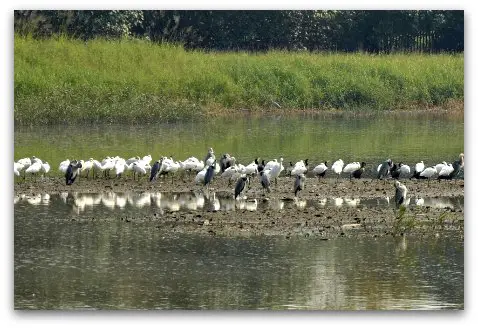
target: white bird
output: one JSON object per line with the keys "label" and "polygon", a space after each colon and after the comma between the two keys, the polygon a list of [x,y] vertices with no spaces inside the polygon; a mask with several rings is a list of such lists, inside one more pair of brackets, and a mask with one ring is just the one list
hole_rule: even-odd
{"label": "white bird", "polygon": [[334,173],[337,174],[337,182],[339,177],[342,172],[344,164],[343,160],[341,158],[333,163],[332,168],[331,168]]}
{"label": "white bird", "polygon": [[101,170],[104,172],[105,179],[107,176],[109,179],[110,175],[110,170],[114,169],[115,167],[115,163],[114,159],[110,158],[109,158],[102,162]]}
{"label": "white bird", "polygon": [[149,155],[144,156],[142,159],[143,162],[149,164],[150,164],[152,160],[152,156],[148,154]]}
{"label": "white bird", "polygon": [[416,163],[415,168],[415,170],[413,176],[414,178],[419,179],[421,173],[425,168],[424,162],[422,161],[418,163]]}
{"label": "white bird", "polygon": [[126,161],[124,159],[120,159],[115,163],[114,168],[116,175],[117,178],[119,178],[123,172],[124,172],[127,167]]}
{"label": "white bird", "polygon": [[41,171],[45,174],[47,174],[50,170],[50,166],[48,162],[44,162],[41,166],[42,166]]}
{"label": "white bird", "polygon": [[438,179],[446,179],[450,177],[450,176],[454,171],[453,165],[450,162],[449,164],[443,167],[438,174]]}
{"label": "white bird", "polygon": [[282,166],[283,158],[282,159],[281,157],[279,162],[275,162],[270,169],[269,174],[270,179],[274,179],[275,181],[276,186],[277,184],[277,178],[284,169],[283,164]]}
{"label": "white bird", "polygon": [[291,176],[296,176],[302,174],[306,174],[308,170],[308,159],[304,160],[306,161],[301,160],[295,164],[290,173]]}
{"label": "white bird", "polygon": [[437,174],[437,172],[434,166],[433,167],[429,167],[423,170],[420,174],[421,177],[424,177],[428,179],[428,185],[429,185],[431,177]]}
{"label": "white bird", "polygon": [[15,162],[14,163],[14,173],[16,176],[20,176],[20,173],[24,167],[22,164]]}
{"label": "white bird", "polygon": [[93,169],[94,162],[93,158],[91,158],[88,160],[83,162],[81,170],[87,172],[86,177],[88,178],[89,173],[91,169]]}
{"label": "white bird", "polygon": [[35,181],[36,179],[36,174],[40,172],[42,168],[42,166],[40,162],[35,162],[29,167],[25,170],[25,173],[31,173],[33,177],[34,174],[35,176]]}
{"label": "white bird", "polygon": [[352,179],[352,173],[360,169],[361,167],[361,166],[360,162],[353,162],[348,164],[344,167],[342,172],[345,173],[350,173],[350,179]]}
{"label": "white bird", "polygon": [[394,184],[396,190],[395,195],[395,203],[397,210],[401,205],[405,206],[406,199],[407,193],[407,189],[405,185],[396,180]]}
{"label": "white bird", "polygon": [[93,159],[93,178],[95,178],[98,171],[102,171],[102,164],[97,160]]}
{"label": "white bird", "polygon": [[[145,165],[146,164],[141,161],[137,161],[139,162],[134,162],[131,164],[130,164],[135,175],[137,172],[138,176],[138,181],[140,176],[141,175],[145,175],[147,171],[146,170]],[[136,178],[134,177],[133,177],[134,179]]]}
{"label": "white bird", "polygon": [[446,166],[447,166],[447,163],[444,161],[436,165],[435,166],[437,173],[438,174],[440,174],[441,169]]}
{"label": "white bird", "polygon": [[32,163],[31,159],[27,157],[28,158],[23,158],[17,161],[17,163],[21,164],[23,165],[23,169],[27,169]]}
{"label": "white bird", "polygon": [[59,171],[63,173],[67,173],[66,172],[70,163],[70,161],[71,160],[67,159],[63,161],[62,161],[59,166]]}
{"label": "white bird", "polygon": [[410,171],[410,166],[409,166],[405,164],[401,164],[399,168],[400,172],[401,175],[405,175],[410,174],[411,170]]}
{"label": "white bird", "polygon": [[324,177],[326,172],[328,169],[327,164],[327,160],[325,163],[321,163],[314,168],[313,171],[316,176]]}
{"label": "white bird", "polygon": [[258,167],[254,160],[253,162],[246,166],[245,165],[244,172],[247,175],[256,175],[258,172],[257,167]]}
{"label": "white bird", "polygon": [[204,184],[205,176],[205,175],[207,171],[207,167],[206,167],[202,169],[204,170],[199,171],[196,176],[195,179],[195,183],[198,184]]}

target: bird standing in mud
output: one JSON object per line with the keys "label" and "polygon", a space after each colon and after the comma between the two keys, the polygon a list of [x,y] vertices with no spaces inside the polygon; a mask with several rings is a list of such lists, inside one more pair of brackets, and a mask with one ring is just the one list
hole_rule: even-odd
{"label": "bird standing in mud", "polygon": [[304,174],[302,173],[296,176],[294,187],[294,193],[297,198],[298,192],[304,189],[305,181],[306,178]]}
{"label": "bird standing in mud", "polygon": [[[213,163],[211,162],[215,162],[215,155],[212,147],[210,148],[209,148],[204,160],[204,164],[207,165]],[[209,159],[209,164],[208,162]]]}
{"label": "bird standing in mud", "polygon": [[264,189],[265,190],[269,193],[271,192],[270,183],[270,178],[267,172],[263,171],[260,172],[260,176],[261,184],[263,189],[264,195],[265,195]]}
{"label": "bird standing in mud", "polygon": [[238,180],[235,187],[235,192],[234,199],[238,199],[237,198],[242,192],[245,188],[247,179],[247,176],[243,175]]}
{"label": "bird standing in mud", "polygon": [[360,179],[365,169],[366,163],[362,161],[359,168],[351,173],[351,177],[355,178],[356,179]]}
{"label": "bird standing in mud", "polygon": [[377,172],[378,170],[377,179],[379,179],[386,178],[390,172],[390,170],[393,165],[393,163],[391,159],[389,159],[380,164],[379,166]]}
{"label": "bird standing in mud", "polygon": [[212,180],[215,173],[215,168],[216,162],[214,161],[207,169],[204,178],[204,184],[207,188],[208,187]]}
{"label": "bird standing in mud", "polygon": [[404,204],[407,194],[407,189],[405,185],[396,180],[394,184],[396,190],[395,193],[395,204],[397,209],[402,205]]}
{"label": "bird standing in mud", "polygon": [[72,185],[78,175],[78,171],[82,166],[83,165],[79,162],[75,160],[73,161],[71,161],[67,168],[65,175],[66,185]]}

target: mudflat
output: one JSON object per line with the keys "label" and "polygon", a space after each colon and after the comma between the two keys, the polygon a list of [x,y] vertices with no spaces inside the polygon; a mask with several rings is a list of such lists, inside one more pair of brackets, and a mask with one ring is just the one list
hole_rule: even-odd
{"label": "mudflat", "polygon": [[[258,178],[252,178],[250,186],[245,188],[245,202],[255,202],[265,205],[280,201],[284,204],[279,208],[260,206],[260,210],[251,211],[246,208],[237,206],[229,211],[210,209],[175,211],[157,209],[152,214],[133,216],[113,214],[109,217],[71,215],[62,219],[76,223],[121,221],[125,224],[147,225],[165,234],[188,233],[234,236],[265,235],[282,235],[286,237],[298,235],[326,240],[330,238],[372,236],[376,237],[407,234],[438,237],[450,234],[458,235],[464,238],[464,207],[448,207],[418,206],[412,203],[403,210],[396,210],[394,200],[395,190],[392,179],[381,180],[365,178],[357,180],[308,177],[304,189],[296,198],[293,193],[294,177],[278,177],[276,185],[273,181],[271,193],[264,193]],[[106,178],[89,179],[82,177],[70,186],[65,185],[65,178],[53,177],[30,179],[15,178],[14,187],[15,197],[29,197],[42,193],[55,194],[65,192],[70,194],[79,193],[131,192],[138,193],[170,193],[198,191],[202,190],[219,198],[234,200],[234,184],[220,177],[214,179],[209,188],[194,184],[194,177],[177,177],[173,180],[167,176],[150,183],[146,176],[136,180],[126,177],[105,179]],[[408,190],[408,197],[417,198],[464,197],[464,180],[451,180],[451,181],[402,179]],[[320,206],[320,200],[340,198],[346,201],[351,200],[353,205],[345,203],[341,206]],[[389,205],[385,206],[367,206],[363,200],[378,199],[386,199]],[[307,206],[309,201],[317,201],[318,206]]]}

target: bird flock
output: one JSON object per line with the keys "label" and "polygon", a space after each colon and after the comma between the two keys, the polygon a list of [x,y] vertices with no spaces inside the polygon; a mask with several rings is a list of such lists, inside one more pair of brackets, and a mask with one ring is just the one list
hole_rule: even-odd
{"label": "bird flock", "polygon": [[[239,197],[251,182],[251,178],[258,176],[264,194],[271,192],[271,185],[273,181],[277,185],[277,179],[283,171],[287,176],[294,177],[293,191],[296,198],[305,187],[306,175],[309,171],[309,164],[308,159],[298,161],[294,165],[291,161],[285,170],[283,163],[283,158],[268,161],[256,159],[247,165],[237,163],[236,158],[225,153],[217,161],[213,148],[209,148],[203,161],[191,156],[183,161],[176,161],[171,157],[162,157],[151,165],[152,158],[150,154],[140,157],[138,156],[126,159],[119,156],[107,157],[100,161],[92,158],[86,160],[66,159],[59,164],[58,170],[64,174],[66,185],[71,185],[79,176],[89,178],[90,174],[94,179],[100,176],[106,179],[112,178],[111,170],[116,178],[120,178],[130,171],[134,180],[139,179],[143,176],[148,176],[151,183],[163,176],[170,176],[173,183],[176,175],[181,174],[189,177],[194,174],[194,183],[208,188],[215,177],[219,176],[227,180],[229,185],[235,181],[234,198]],[[423,161],[416,163],[412,170],[409,165],[400,162],[396,164],[390,159],[385,160],[377,166],[375,177],[382,180],[389,178],[395,179],[396,199],[397,207],[403,203],[399,199],[405,199],[407,190],[404,184],[398,181],[401,178],[427,179],[429,184],[432,178],[451,180],[457,177],[459,172],[464,169],[464,154],[461,152],[458,159],[451,163],[442,162],[432,166],[426,167]],[[326,161],[315,166],[311,171],[313,175],[323,179],[328,171],[335,175],[337,182],[342,173],[347,174],[349,179],[360,179],[365,170],[366,162],[352,162],[345,165],[344,160],[340,159],[331,164],[330,170]],[[27,174],[36,180],[38,175],[44,176],[50,172],[50,167],[49,163],[33,156],[14,161],[14,175],[21,176],[22,171],[24,180]]]}

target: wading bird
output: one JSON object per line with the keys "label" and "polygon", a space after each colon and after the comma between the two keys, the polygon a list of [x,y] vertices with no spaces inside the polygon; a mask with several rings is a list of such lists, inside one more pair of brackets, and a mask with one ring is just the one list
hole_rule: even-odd
{"label": "wading bird", "polygon": [[429,167],[425,169],[420,173],[420,177],[422,177],[428,179],[428,186],[430,182],[430,178],[437,174],[437,172],[434,166],[433,167]]}
{"label": "wading bird", "polygon": [[360,168],[356,170],[351,173],[351,177],[354,177],[356,179],[360,179],[365,169],[366,163],[361,161]]}
{"label": "wading bird", "polygon": [[297,194],[298,196],[299,191],[303,190],[304,188],[306,178],[304,174],[302,173],[297,175],[295,180],[294,187],[294,193],[297,198]]}
{"label": "wading bird", "polygon": [[238,180],[235,187],[235,194],[234,199],[238,199],[237,198],[243,191],[245,187],[247,179],[247,176],[243,175]]}
{"label": "wading bird", "polygon": [[360,169],[361,165],[359,162],[353,162],[348,164],[344,167],[342,172],[345,173],[349,173],[350,175],[350,181],[352,178],[352,173]]}
{"label": "wading bird", "polygon": [[420,177],[421,172],[425,169],[425,166],[423,161],[416,163],[414,170],[413,177],[417,179],[423,178],[424,177]]}
{"label": "wading bird", "polygon": [[407,189],[405,185],[396,180],[394,184],[396,190],[395,193],[395,204],[397,209],[403,204],[404,204],[407,194]]}
{"label": "wading bird", "polygon": [[78,175],[79,169],[81,169],[82,165],[81,163],[75,160],[73,160],[69,164],[65,174],[66,185],[70,185],[74,182]]}
{"label": "wading bird", "polygon": [[321,163],[318,165],[313,169],[313,173],[318,177],[324,178],[325,175],[327,170],[328,170],[327,163],[327,161],[324,162],[326,163]]}
{"label": "wading bird", "polygon": [[268,173],[264,171],[261,171],[260,173],[261,183],[263,190],[264,196],[265,194],[264,190],[265,190],[269,193],[271,192],[270,185],[270,178]]}
{"label": "wading bird", "polygon": [[340,160],[335,161],[332,166],[331,168],[333,172],[337,175],[337,179],[336,182],[338,182],[339,177],[342,172],[344,164],[343,160],[342,159],[338,159]]}
{"label": "wading bird", "polygon": [[215,173],[215,166],[216,162],[214,160],[214,163],[208,167],[205,173],[204,180],[204,186],[206,186],[208,188],[210,184],[211,183]]}
{"label": "wading bird", "polygon": [[391,159],[389,159],[380,164],[380,165],[378,169],[377,179],[379,179],[386,178],[390,172],[390,170],[393,165],[393,163]]}

